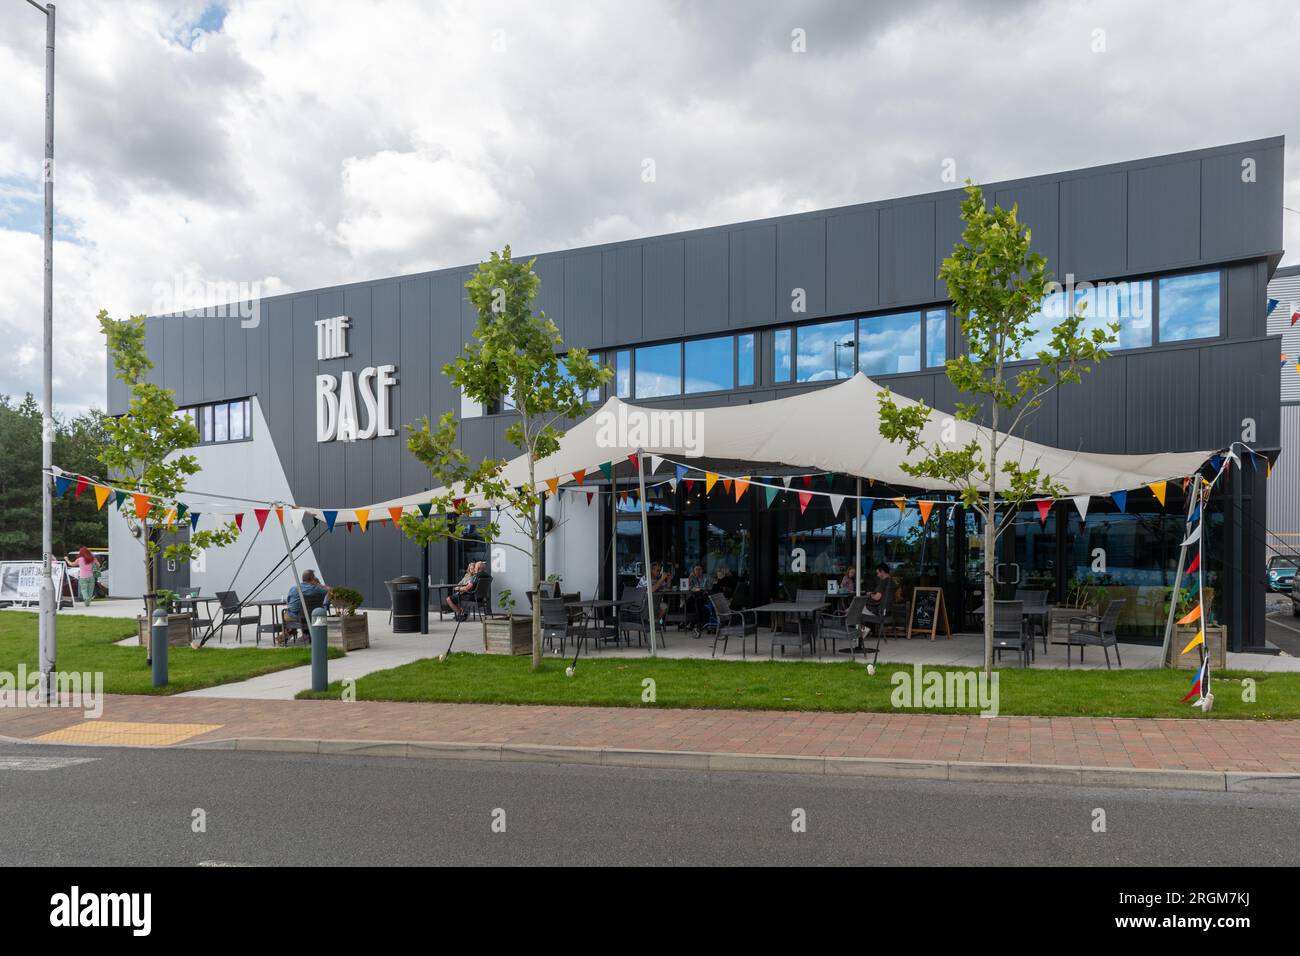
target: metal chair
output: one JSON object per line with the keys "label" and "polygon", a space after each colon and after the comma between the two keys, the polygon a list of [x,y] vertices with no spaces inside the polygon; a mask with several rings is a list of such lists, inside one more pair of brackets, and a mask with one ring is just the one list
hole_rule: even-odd
{"label": "metal chair", "polygon": [[481,574],[476,577],[474,589],[463,596],[459,603],[469,619],[477,614],[480,620],[487,614],[491,613],[491,596],[492,576],[488,574]]}
{"label": "metal chair", "polygon": [[630,598],[626,587],[623,592],[624,599],[632,602],[619,608],[616,624],[617,635],[620,642],[626,634],[629,647],[632,634],[636,634],[639,647],[649,632],[649,621],[645,588],[632,588]]}
{"label": "metal chair", "polygon": [[540,610],[542,634],[543,641],[553,648],[556,640],[559,640],[559,652],[563,653],[568,640],[571,636],[578,647],[580,654],[582,641],[588,637],[585,621],[575,620],[570,616],[568,608],[562,598],[542,597]]}
{"label": "metal chair", "polygon": [[1048,616],[1047,591],[1042,589],[1025,589],[1017,588],[1014,599],[1023,601],[1026,626],[1029,630],[1031,651],[1033,646],[1033,638],[1037,631],[1041,631],[1041,636],[1045,653],[1048,648]]}
{"label": "metal chair", "polygon": [[[293,642],[291,635],[296,635],[299,628],[303,627],[304,639],[309,642],[311,633],[303,626],[303,620],[292,614],[287,607],[281,610],[281,624],[284,636],[283,644],[287,645]],[[312,612],[318,608],[325,606],[327,599],[327,593],[309,593],[304,596],[305,609],[304,614],[305,622],[310,622]],[[272,640],[274,645],[279,643],[273,633]]]}
{"label": "metal chair", "polygon": [[[1088,646],[1097,646],[1102,648],[1106,658],[1107,670],[1111,668],[1109,657],[1109,648],[1113,647],[1116,651],[1116,662],[1122,667],[1117,638],[1117,628],[1118,620],[1127,599],[1114,599],[1109,602],[1106,609],[1101,616],[1083,616],[1068,618],[1067,623],[1067,632],[1065,642],[1067,653],[1067,669],[1070,665],[1070,651],[1073,646],[1078,646],[1080,650],[1080,661],[1083,662],[1083,647]],[[1081,625],[1077,631],[1072,628],[1075,624]]]}
{"label": "metal chair", "polygon": [[837,652],[837,642],[843,639],[849,642],[851,650],[855,652],[861,638],[862,615],[866,602],[865,597],[855,596],[844,613],[835,613],[823,610],[817,613],[816,633],[825,647],[826,641],[830,642],[832,655]]}
{"label": "metal chair", "polygon": [[725,596],[721,592],[706,596],[712,608],[715,625],[711,656],[716,656],[717,641],[722,640],[725,655],[730,638],[739,638],[743,660],[746,656],[745,640],[749,637],[756,638],[758,633],[757,612],[733,609]]}
{"label": "metal chair", "polygon": [[[250,624],[259,629],[261,620],[260,614],[246,615],[242,613],[244,608],[235,591],[216,592],[222,615],[215,627],[219,641],[222,641],[221,633],[225,626],[232,624],[237,626],[237,642],[242,644],[242,625]],[[260,628],[256,633],[256,642],[260,644]]]}
{"label": "metal chair", "polygon": [[1030,650],[1031,640],[1025,627],[1023,611],[1025,604],[1021,601],[995,601],[993,623],[992,648],[999,660],[1002,652],[1006,650],[1015,650],[1021,659],[1023,666],[1028,667],[1030,662]]}

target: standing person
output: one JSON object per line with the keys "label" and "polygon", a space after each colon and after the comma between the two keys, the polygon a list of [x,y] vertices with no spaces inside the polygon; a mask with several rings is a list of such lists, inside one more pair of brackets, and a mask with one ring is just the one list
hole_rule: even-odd
{"label": "standing person", "polygon": [[79,550],[77,559],[75,564],[77,572],[80,597],[86,607],[90,606],[95,594],[96,578],[100,565],[96,557],[87,547],[83,546]]}

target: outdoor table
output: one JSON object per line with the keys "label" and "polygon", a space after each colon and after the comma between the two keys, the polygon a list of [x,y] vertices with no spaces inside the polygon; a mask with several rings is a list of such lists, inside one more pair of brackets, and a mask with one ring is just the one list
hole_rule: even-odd
{"label": "outdoor table", "polygon": [[598,612],[611,610],[615,611],[615,619],[610,625],[615,627],[615,638],[617,642],[617,626],[616,613],[619,608],[633,604],[633,601],[625,599],[606,599],[592,598],[583,600],[565,603],[569,606],[581,608],[590,622],[598,623],[606,616]]}
{"label": "outdoor table", "polygon": [[[197,604],[204,603],[206,612],[208,605],[219,599],[214,596],[206,595],[190,595],[176,598],[173,603],[182,612],[187,608],[192,612],[197,611]],[[192,630],[197,633],[199,625],[196,614],[192,614],[191,621]],[[207,624],[211,625],[211,616],[209,612]]]}
{"label": "outdoor table", "polygon": [[[804,636],[803,629],[803,616],[821,610],[825,605],[825,601],[809,602],[787,601],[777,601],[751,608],[746,608],[745,611],[762,612],[784,615],[789,614],[794,615],[798,626],[801,640]],[[758,637],[755,633],[755,653],[758,654]],[[815,636],[812,637],[815,651]]]}
{"label": "outdoor table", "polygon": [[[430,583],[427,589],[431,592],[449,592],[458,586],[458,583],[440,582],[442,583]],[[443,599],[440,596],[437,600],[437,607],[440,621],[444,620],[444,616],[446,612]]]}
{"label": "outdoor table", "polygon": [[[275,608],[287,605],[287,600],[279,598],[266,598],[253,600],[244,602],[244,606],[250,606],[258,608],[259,627],[258,625],[259,641],[261,633],[270,633],[274,643],[274,634],[283,629],[283,625],[276,620]],[[271,608],[271,622],[268,626],[260,624],[263,607]]]}

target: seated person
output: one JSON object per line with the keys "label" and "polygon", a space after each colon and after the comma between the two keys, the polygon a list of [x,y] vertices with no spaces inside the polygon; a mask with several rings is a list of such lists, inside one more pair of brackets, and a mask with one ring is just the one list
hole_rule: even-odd
{"label": "seated person", "polygon": [[856,594],[856,572],[855,567],[849,566],[845,571],[839,583],[839,588],[840,592],[848,594]]}
{"label": "seated person", "polygon": [[715,590],[722,593],[729,601],[734,594],[737,582],[735,577],[726,565],[720,565],[715,572],[715,579],[714,586]]}
{"label": "seated person", "polygon": [[668,587],[670,582],[669,576],[659,562],[651,564],[650,575],[644,575],[638,580],[637,588],[648,589],[658,592]]}
{"label": "seated person", "polygon": [[469,563],[464,577],[448,595],[444,603],[453,613],[457,621],[464,621],[468,613],[461,605],[466,597],[473,593],[477,587],[478,578],[485,568],[486,562],[476,562]]}
{"label": "seated person", "polygon": [[882,562],[876,565],[876,576],[875,589],[866,594],[868,612],[878,616],[889,612],[893,605],[897,586],[886,563]]}
{"label": "seated person", "polygon": [[696,638],[700,637],[705,625],[709,618],[707,593],[709,589],[709,578],[705,573],[703,567],[697,564],[692,570],[688,578],[689,593],[684,600],[688,618],[692,623],[692,629]]}
{"label": "seated person", "polygon": [[301,584],[292,586],[289,591],[283,615],[284,632],[283,641],[295,639],[298,633],[298,628],[305,622],[301,601],[315,595],[323,597],[324,601],[322,606],[326,606],[329,600],[330,590],[322,584],[313,569],[307,569],[302,573]]}

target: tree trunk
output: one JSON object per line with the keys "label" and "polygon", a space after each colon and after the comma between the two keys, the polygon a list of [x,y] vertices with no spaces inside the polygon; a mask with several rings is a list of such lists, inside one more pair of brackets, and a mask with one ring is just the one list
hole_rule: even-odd
{"label": "tree trunk", "polygon": [[994,492],[990,491],[988,498],[988,509],[985,522],[984,541],[984,673],[991,676],[993,653],[993,639],[995,596],[995,582],[994,571],[996,563],[995,549],[996,543],[995,524],[996,520],[995,499]]}
{"label": "tree trunk", "polygon": [[[532,670],[536,671],[540,669],[542,660],[542,649],[540,571],[541,549],[544,545],[540,506],[532,515],[531,556],[531,576],[533,599],[531,603],[532,625]],[[535,473],[533,460],[530,453],[529,462],[529,487],[531,493],[535,488]]]}

